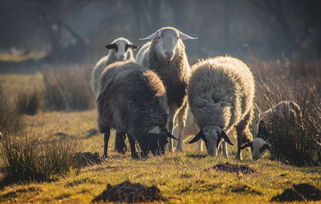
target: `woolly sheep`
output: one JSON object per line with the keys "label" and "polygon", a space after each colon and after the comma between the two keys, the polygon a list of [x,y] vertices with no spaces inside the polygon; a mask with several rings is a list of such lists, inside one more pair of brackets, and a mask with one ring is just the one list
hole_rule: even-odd
{"label": "woolly sheep", "polygon": [[141,148],[143,157],[147,157],[149,150],[154,154],[164,153],[164,149],[168,137],[174,138],[166,129],[167,118],[168,116],[166,108],[166,92],[163,83],[155,73],[131,61],[116,62],[106,67],[101,77],[99,90],[97,99],[98,121],[98,125],[100,132],[104,133],[104,156],[107,157],[108,146],[108,142],[110,134],[110,129],[114,128],[118,133],[127,134],[130,144],[133,159],[138,157],[135,148],[135,140],[139,143]]}
{"label": "woolly sheep", "polygon": [[253,137],[249,129],[249,125],[252,121],[253,109],[253,104],[255,89],[254,78],[249,68],[241,61],[235,58],[229,57],[216,57],[200,61],[191,67],[193,71],[188,86],[188,96],[190,107],[196,122],[200,128],[198,134],[188,143],[192,143],[202,139],[205,143],[208,155],[217,156],[217,149],[222,139],[224,139],[223,148],[224,156],[228,158],[227,146],[226,142],[233,145],[226,134],[230,132],[236,126],[238,147],[236,157],[237,159],[241,160],[241,147],[252,141]]}
{"label": "woolly sheep", "polygon": [[[248,146],[252,147],[255,143],[254,144],[255,140],[259,140],[261,142],[256,142],[258,146],[257,149],[260,149],[260,151],[252,151],[252,158],[255,160],[259,159],[263,155],[266,150],[271,150],[271,148],[265,140],[268,141],[273,133],[274,128],[285,128],[288,133],[293,135],[296,133],[291,131],[294,130],[296,126],[301,124],[302,120],[302,113],[300,107],[295,102],[291,101],[282,101],[259,115],[260,120],[257,125],[257,138],[253,139],[253,144],[250,143]],[[293,127],[292,128],[287,127]]]}
{"label": "woolly sheep", "polygon": [[[176,121],[176,117],[178,117],[179,135],[179,140],[177,146],[177,151],[183,151],[182,144],[186,116],[187,98],[187,85],[190,74],[190,66],[186,56],[184,44],[182,40],[195,39],[195,38],[183,33],[177,29],[172,27],[163,27],[147,37],[139,40],[149,40],[139,51],[137,55],[136,62],[156,72],[164,83],[166,89],[169,114],[168,127],[169,131],[173,134],[174,121]],[[173,152],[173,141],[170,139],[169,150]]]}
{"label": "woolly sheep", "polygon": [[127,39],[122,37],[116,39],[109,44],[104,47],[109,50],[108,54],[100,59],[96,64],[91,73],[91,86],[92,90],[95,95],[97,94],[100,77],[105,67],[110,64],[117,61],[132,60],[134,59],[133,51],[131,50],[136,49],[137,49],[137,46],[132,43]]}
{"label": "woolly sheep", "polygon": [[[114,40],[109,44],[104,47],[108,50],[109,50],[108,54],[100,59],[96,64],[91,73],[91,88],[95,96],[97,95],[98,90],[98,86],[101,75],[105,67],[110,64],[117,61],[132,60],[134,59],[133,51],[131,50],[136,49],[137,49],[137,46],[135,45],[127,39],[122,37],[121,37]],[[115,150],[120,153],[125,154],[126,150],[125,137],[126,136],[122,134],[117,132],[116,134],[115,143]]]}

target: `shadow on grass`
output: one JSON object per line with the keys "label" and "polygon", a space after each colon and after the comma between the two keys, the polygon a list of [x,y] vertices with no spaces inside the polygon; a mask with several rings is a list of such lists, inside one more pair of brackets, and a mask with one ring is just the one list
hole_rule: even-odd
{"label": "shadow on grass", "polygon": [[11,191],[5,194],[0,196],[0,202],[3,202],[11,200],[17,197],[19,195],[17,194],[28,193],[37,193],[41,191],[41,189],[40,188],[32,187],[28,187],[30,188],[25,188],[19,189],[15,191]]}

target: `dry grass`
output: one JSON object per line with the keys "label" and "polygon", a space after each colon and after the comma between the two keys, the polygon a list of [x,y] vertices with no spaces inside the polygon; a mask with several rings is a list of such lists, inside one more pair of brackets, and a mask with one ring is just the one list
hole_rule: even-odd
{"label": "dry grass", "polygon": [[43,72],[44,87],[44,94],[46,109],[51,110],[82,110],[89,109],[94,107],[94,97],[91,91],[89,81],[89,69],[77,67],[73,68],[62,68],[54,70],[48,70]]}
{"label": "dry grass", "polygon": [[78,143],[73,140],[68,139],[60,140],[54,140],[49,136],[44,136],[40,131],[31,131],[29,130],[17,135],[6,134],[0,141],[1,148],[2,170],[5,176],[5,180],[1,183],[5,185],[12,182],[31,181],[49,181],[55,178],[53,176],[62,175],[70,171],[72,167],[74,154],[80,150]]}
{"label": "dry grass", "polygon": [[19,114],[23,114],[32,115],[36,114],[39,110],[41,110],[43,105],[42,96],[42,92],[38,90],[32,90],[34,91],[26,92],[27,91],[21,92],[19,93],[15,101],[16,105],[16,109]]}
{"label": "dry grass", "polygon": [[13,133],[17,133],[22,127],[23,126],[21,117],[18,113],[15,106],[11,103],[10,102],[7,97],[4,93],[2,88],[0,85],[0,133],[4,135],[7,134]]}
{"label": "dry grass", "polygon": [[[316,165],[321,164],[321,102],[321,94],[320,90],[321,84],[321,61],[303,61],[293,62],[285,60],[266,62],[259,61],[255,59],[250,59],[249,62],[254,73],[256,81],[256,96],[257,112],[266,110],[283,100],[293,100],[301,107],[302,113],[302,124],[297,127],[288,126],[286,121],[276,124],[274,135],[272,135],[272,154],[273,158],[289,162],[295,165]],[[290,134],[291,130],[295,133]]]}

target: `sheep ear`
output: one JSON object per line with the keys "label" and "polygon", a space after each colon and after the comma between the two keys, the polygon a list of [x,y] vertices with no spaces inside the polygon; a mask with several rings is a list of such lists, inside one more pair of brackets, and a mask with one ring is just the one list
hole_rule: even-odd
{"label": "sheep ear", "polygon": [[157,32],[154,33],[144,38],[139,38],[139,40],[151,40],[156,38],[157,36]]}
{"label": "sheep ear", "polygon": [[226,133],[222,130],[220,135],[225,141],[231,145],[234,145],[230,140]]}
{"label": "sheep ear", "polygon": [[109,50],[111,49],[115,49],[116,51],[117,45],[113,43],[114,44],[109,44],[104,47]]}
{"label": "sheep ear", "polygon": [[264,144],[259,150],[260,153],[262,153],[266,150],[272,151],[271,150],[271,148],[269,144]]}
{"label": "sheep ear", "polygon": [[202,130],[200,130],[194,138],[190,141],[187,143],[191,144],[196,142],[200,139],[204,139],[205,137]]}
{"label": "sheep ear", "polygon": [[179,32],[179,38],[182,40],[191,40],[198,39],[198,37],[193,37],[186,34],[180,31]]}
{"label": "sheep ear", "polygon": [[250,142],[240,147],[241,150],[246,148],[249,147],[253,147],[253,142]]}
{"label": "sheep ear", "polygon": [[139,47],[133,44],[128,44],[128,46],[127,44],[128,48],[134,49],[133,50],[138,48]]}

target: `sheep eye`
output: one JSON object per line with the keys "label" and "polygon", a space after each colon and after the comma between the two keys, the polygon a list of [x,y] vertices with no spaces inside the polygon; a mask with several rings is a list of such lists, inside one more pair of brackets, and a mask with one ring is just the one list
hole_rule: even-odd
{"label": "sheep eye", "polygon": [[127,45],[126,43],[125,50],[126,51],[127,51],[129,47],[128,43]]}

